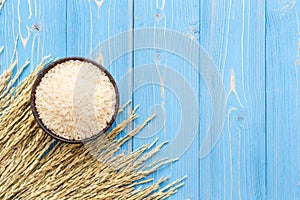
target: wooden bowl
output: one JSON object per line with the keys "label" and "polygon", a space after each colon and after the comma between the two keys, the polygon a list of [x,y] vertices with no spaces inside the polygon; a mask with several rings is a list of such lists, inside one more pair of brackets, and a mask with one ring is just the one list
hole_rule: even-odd
{"label": "wooden bowl", "polygon": [[[75,144],[84,143],[91,141],[97,138],[102,134],[104,133],[111,127],[115,120],[118,113],[119,107],[119,92],[115,81],[110,73],[102,66],[98,63],[92,60],[80,57],[69,57],[61,59],[55,61],[49,65],[43,70],[40,73],[34,83],[32,88],[31,97],[31,106],[32,112],[36,121],[41,128],[45,132],[52,137],[58,140],[63,142]],[[81,140],[69,140],[65,138],[61,137],[54,133],[45,126],[42,121],[39,117],[36,107],[36,100],[35,96],[37,87],[46,73],[57,65],[71,60],[77,60],[93,64],[106,74],[110,81],[112,83],[115,90],[116,98],[115,112],[114,113],[111,120],[109,122],[106,127],[97,134],[92,136],[92,137]]]}

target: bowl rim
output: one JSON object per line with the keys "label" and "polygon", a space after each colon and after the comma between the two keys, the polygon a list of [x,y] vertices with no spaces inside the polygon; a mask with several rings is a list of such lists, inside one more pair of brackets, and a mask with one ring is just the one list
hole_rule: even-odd
{"label": "bowl rim", "polygon": [[[32,87],[30,103],[32,112],[35,120],[38,124],[42,130],[52,137],[58,140],[66,143],[77,144],[89,142],[96,139],[101,135],[103,134],[112,126],[116,119],[118,113],[120,100],[119,95],[119,91],[116,83],[114,79],[110,73],[100,64],[93,60],[81,57],[64,57],[66,58],[58,59],[51,63],[42,70],[39,73]],[[80,140],[69,140],[58,135],[54,133],[44,125],[42,121],[39,117],[36,107],[36,97],[35,99],[36,90],[41,81],[46,74],[57,65],[71,60],[77,60],[93,64],[97,67],[107,75],[115,90],[116,98],[115,112],[106,127],[96,134],[91,137]]]}

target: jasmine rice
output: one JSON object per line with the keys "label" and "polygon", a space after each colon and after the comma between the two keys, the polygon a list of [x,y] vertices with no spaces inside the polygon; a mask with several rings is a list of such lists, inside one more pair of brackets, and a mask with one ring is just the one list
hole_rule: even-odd
{"label": "jasmine rice", "polygon": [[117,101],[116,92],[114,86],[107,75],[99,68],[91,63],[77,60],[69,60],[55,66],[46,73],[37,87],[35,97],[36,109],[40,119],[46,127],[58,136],[70,140],[80,140],[89,138],[97,134],[108,126],[114,115]]}

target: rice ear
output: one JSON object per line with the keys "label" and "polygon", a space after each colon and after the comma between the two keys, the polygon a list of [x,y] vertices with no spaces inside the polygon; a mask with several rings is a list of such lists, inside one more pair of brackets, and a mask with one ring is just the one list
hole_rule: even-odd
{"label": "rice ear", "polygon": [[[146,163],[150,158],[160,150],[165,143],[156,146],[157,140],[153,143],[142,147],[136,151],[128,153],[123,152],[119,153],[121,146],[129,140],[143,128],[154,117],[152,116],[134,130],[122,138],[115,139],[126,127],[131,122],[138,117],[135,109],[130,115],[120,123],[110,132],[102,136],[95,141],[82,145],[73,145],[57,142],[46,134],[39,128],[31,114],[30,103],[31,88],[38,73],[51,59],[45,58],[41,63],[30,75],[16,86],[11,88],[15,93],[9,98],[3,98],[3,104],[7,105],[0,115],[0,199],[113,199],[165,199],[177,192],[178,188],[183,186],[183,179],[170,183],[162,189],[160,189],[161,183],[168,182],[168,178],[162,178],[156,182],[151,179],[147,179],[147,176],[153,173],[158,169],[163,166],[171,164],[173,161],[166,159],[159,161],[153,161],[153,164]],[[154,182],[148,187],[143,187],[142,183]],[[6,80],[7,76],[0,76],[0,82]],[[126,108],[121,106],[121,112]]]}

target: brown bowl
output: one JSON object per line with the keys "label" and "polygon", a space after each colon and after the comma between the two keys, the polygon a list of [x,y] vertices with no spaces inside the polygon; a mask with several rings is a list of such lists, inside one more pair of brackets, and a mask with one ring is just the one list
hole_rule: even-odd
{"label": "brown bowl", "polygon": [[[31,97],[31,106],[32,112],[36,121],[41,128],[45,132],[52,137],[60,141],[68,143],[76,144],[88,142],[93,140],[97,138],[102,134],[104,133],[111,127],[115,120],[118,113],[119,105],[119,92],[115,81],[110,73],[102,66],[98,63],[92,60],[80,57],[69,57],[61,59],[55,61],[49,65],[43,70],[40,73],[34,83],[32,88]],[[36,89],[37,87],[46,73],[57,65],[65,62],[70,60],[77,60],[87,62],[92,64],[99,68],[102,71],[107,75],[114,87],[116,95],[116,103],[115,110],[114,114],[109,122],[106,127],[97,134],[89,138],[88,138],[81,140],[69,140],[65,138],[59,136],[54,133],[45,126],[42,121],[39,117],[36,107],[35,99]]]}

